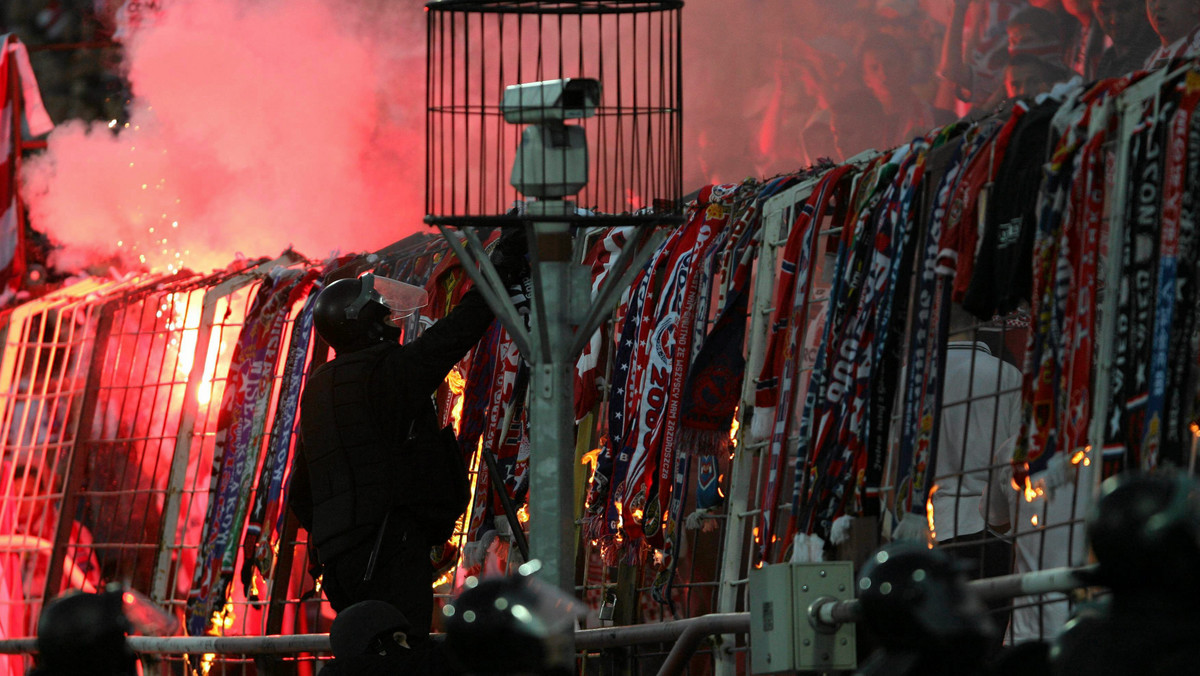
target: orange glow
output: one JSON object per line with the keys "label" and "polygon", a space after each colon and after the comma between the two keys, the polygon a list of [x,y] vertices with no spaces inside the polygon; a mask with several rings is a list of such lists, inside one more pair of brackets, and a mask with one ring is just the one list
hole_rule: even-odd
{"label": "orange glow", "polygon": [[932,536],[936,539],[936,532],[934,522],[934,507],[932,499],[934,495],[939,490],[940,486],[934,485],[931,489],[927,498],[926,505],[926,513],[929,530]]}
{"label": "orange glow", "polygon": [[737,442],[737,435],[740,425],[737,414],[737,410],[736,407],[729,434],[732,446],[736,448]]}
{"label": "orange glow", "polygon": [[460,431],[462,409],[464,401],[462,394],[465,388],[465,378],[456,366],[447,376],[446,382],[450,390],[454,397],[455,402],[450,413],[452,424],[456,433]]}
{"label": "orange glow", "polygon": [[584,454],[581,458],[581,464],[590,466],[590,468],[594,473],[598,462],[598,457],[601,452],[601,448],[596,448]]}
{"label": "orange glow", "polygon": [[527,508],[527,505],[522,505],[517,511],[517,517],[519,522],[523,524],[528,523],[530,519],[530,515]]}
{"label": "orange glow", "polygon": [[1024,497],[1027,502],[1033,502],[1038,497],[1040,489],[1035,489],[1028,477],[1026,477],[1023,492]]}
{"label": "orange glow", "polygon": [[1088,445],[1074,454],[1071,459],[1071,464],[1078,465],[1087,459],[1087,456],[1090,452],[1092,446]]}
{"label": "orange glow", "polygon": [[455,568],[452,567],[451,569],[444,573],[437,579],[433,582],[432,587],[435,589],[451,582],[454,577],[455,572]]}
{"label": "orange glow", "polygon": [[1036,527],[1038,525],[1039,521],[1038,517],[1036,514],[1031,517],[1031,524]]}
{"label": "orange glow", "polygon": [[[194,364],[202,306],[201,302],[190,302],[186,293],[169,294],[158,311],[158,316],[167,315],[166,329],[177,333],[169,341],[177,350],[176,372],[183,380],[188,377]],[[210,334],[209,344],[206,354],[206,366],[196,393],[198,403],[202,406],[210,403],[212,394],[212,382],[215,372],[219,355],[225,351],[225,344],[221,342],[220,332],[215,331]]]}

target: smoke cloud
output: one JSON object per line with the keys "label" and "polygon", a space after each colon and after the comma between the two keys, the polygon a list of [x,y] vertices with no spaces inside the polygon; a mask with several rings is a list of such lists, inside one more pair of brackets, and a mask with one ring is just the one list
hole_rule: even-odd
{"label": "smoke cloud", "polygon": [[65,247],[53,263],[60,269],[76,269],[100,257],[118,255],[126,262],[163,270],[187,266],[201,271],[226,265],[239,253],[251,257],[277,254],[289,245],[310,258],[322,258],[334,251],[374,250],[423,228],[423,104],[424,52],[423,17],[398,3],[333,3],[322,0],[206,0],[168,3],[159,19],[132,32],[126,43],[126,57],[133,94],[127,124],[85,124],[77,121],[60,125],[49,137],[47,152],[25,164],[25,195],[34,225]]}
{"label": "smoke cloud", "polygon": [[[69,271],[115,256],[127,263],[166,271],[185,266],[202,271],[226,265],[236,256],[274,256],[288,246],[315,260],[340,252],[374,250],[424,228],[424,125],[425,15],[418,0],[169,0],[157,20],[142,25],[125,37],[127,74],[132,87],[128,124],[61,123],[49,138],[47,152],[25,163],[24,192],[34,226],[63,246],[53,264]],[[687,0],[683,19],[684,119],[684,188],[795,171],[825,156],[843,160],[828,133],[829,111],[839,88],[862,83],[856,52],[881,27],[899,23],[878,14],[883,4],[906,13],[916,8],[945,9],[939,0],[743,0]],[[926,35],[907,47],[936,48]]]}

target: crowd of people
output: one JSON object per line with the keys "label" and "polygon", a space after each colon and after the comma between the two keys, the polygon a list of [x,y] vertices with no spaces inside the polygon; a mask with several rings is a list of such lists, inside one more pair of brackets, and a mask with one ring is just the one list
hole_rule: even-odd
{"label": "crowd of people", "polygon": [[809,8],[807,24],[822,27],[815,38],[799,37],[788,70],[795,75],[792,85],[803,93],[808,111],[786,125],[799,133],[793,150],[808,165],[823,157],[842,161],[865,149],[896,146],[920,133],[964,117],[985,114],[1010,98],[1035,96],[1073,78],[1088,82],[1161,65],[1171,59],[1200,54],[1200,5],[1190,0],[861,0]]}

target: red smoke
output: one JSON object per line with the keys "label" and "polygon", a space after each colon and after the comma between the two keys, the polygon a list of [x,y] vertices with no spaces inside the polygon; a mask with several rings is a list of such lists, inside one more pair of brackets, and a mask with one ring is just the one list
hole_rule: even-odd
{"label": "red smoke", "polygon": [[112,129],[106,124],[63,123],[50,136],[47,152],[26,164],[24,193],[34,225],[67,246],[53,263],[61,269],[77,269],[99,257],[118,253],[128,262],[162,270],[185,265],[201,271],[227,264],[239,253],[249,256],[275,255],[289,245],[311,258],[322,258],[333,252],[377,249],[423,227],[423,100],[424,56],[423,16],[412,7],[387,11],[387,3],[334,3],[323,0],[206,0],[168,3],[160,20],[132,32],[125,44],[133,93],[128,124]]}
{"label": "red smoke", "polygon": [[[128,129],[68,122],[51,134],[47,153],[26,163],[24,195],[35,227],[68,246],[52,263],[69,271],[117,253],[128,262],[165,270],[182,264],[201,271],[228,264],[236,255],[273,256],[289,245],[313,259],[332,253],[378,249],[424,227],[425,14],[420,0],[167,0],[162,18],[129,32],[126,59],[134,93]],[[846,0],[837,4],[809,0],[688,0],[683,13],[684,192],[709,184],[794,171],[829,153],[806,129],[822,112],[836,87],[860,80],[854,51],[888,20],[875,13],[879,4],[945,9],[939,0]]]}

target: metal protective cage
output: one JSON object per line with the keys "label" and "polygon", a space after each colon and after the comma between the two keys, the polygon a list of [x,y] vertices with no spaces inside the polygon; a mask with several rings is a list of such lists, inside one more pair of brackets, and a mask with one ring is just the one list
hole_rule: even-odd
{"label": "metal protective cage", "polygon": [[508,182],[525,125],[506,122],[500,108],[506,86],[567,78],[590,78],[600,81],[601,95],[593,117],[565,121],[583,128],[587,138],[588,182],[577,194],[567,196],[591,225],[667,225],[681,221],[682,151],[681,0],[567,0],[541,2],[530,0],[442,0],[427,3],[426,223],[433,225],[492,226],[546,218],[524,214],[518,221],[516,207],[527,198]]}

